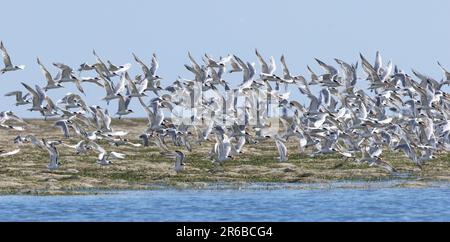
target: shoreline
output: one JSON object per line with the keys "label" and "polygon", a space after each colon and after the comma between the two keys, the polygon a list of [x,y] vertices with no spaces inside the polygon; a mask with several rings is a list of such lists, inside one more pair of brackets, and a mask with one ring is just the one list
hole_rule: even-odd
{"label": "shoreline", "polygon": [[105,188],[76,189],[70,190],[33,190],[11,191],[0,190],[0,196],[75,196],[106,195],[120,193],[151,191],[184,191],[188,190],[207,191],[215,191],[219,190],[227,191],[231,190],[238,191],[248,191],[271,190],[287,189],[292,190],[314,190],[347,189],[388,189],[411,188],[428,188],[435,187],[450,186],[450,180],[436,180],[404,179],[392,178],[394,179],[374,180],[335,180],[311,182],[296,182],[292,183],[280,182],[227,182],[223,183],[219,182],[214,183],[200,182],[187,183],[167,184],[150,184],[137,187],[132,186],[128,187],[117,188],[113,187]]}

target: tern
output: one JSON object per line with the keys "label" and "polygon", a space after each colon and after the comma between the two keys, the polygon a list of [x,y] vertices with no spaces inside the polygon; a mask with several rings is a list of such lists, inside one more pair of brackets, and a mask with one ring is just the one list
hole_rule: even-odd
{"label": "tern", "polygon": [[37,58],[37,62],[40,67],[43,74],[46,79],[47,83],[47,85],[43,88],[46,92],[47,91],[50,89],[62,88],[63,87],[59,82],[55,81],[53,77],[52,77],[50,73],[46,68],[41,62],[39,58]]}
{"label": "tern", "polygon": [[10,58],[9,54],[8,54],[6,49],[4,46],[2,41],[0,41],[0,50],[2,53],[3,58],[4,68],[0,69],[0,73],[3,74],[7,72],[13,71],[22,70],[25,68],[25,65],[13,65]]}
{"label": "tern", "polygon": [[129,104],[131,100],[131,98],[129,97],[122,97],[122,95],[119,99],[118,110],[116,113],[118,116],[119,114],[119,119],[121,119],[121,117],[132,113],[135,112],[131,109],[128,109]]}
{"label": "tern", "polygon": [[151,66],[149,69],[144,63],[141,59],[139,59],[133,52],[133,56],[136,62],[140,65],[144,75],[144,79],[149,80],[147,81],[152,82],[156,80],[163,79],[157,75],[156,74],[157,69],[158,71],[159,65],[159,64],[155,54],[152,55],[152,59]]}
{"label": "tern", "polygon": [[42,139],[42,143],[44,144],[44,148],[46,149],[49,154],[50,158],[49,165],[48,163],[47,167],[49,170],[53,170],[58,169],[58,168],[61,164],[59,160],[59,153],[56,147],[56,143],[54,142],[49,142],[45,139]]}
{"label": "tern", "polygon": [[182,152],[178,150],[177,150],[173,152],[163,152],[162,154],[167,157],[174,158],[175,163],[174,164],[174,170],[178,173],[184,170],[185,168],[185,164],[184,162],[185,158],[185,154]]}
{"label": "tern", "polygon": [[19,153],[20,151],[20,149],[17,149],[7,152],[0,151],[1,153],[0,152],[0,157],[5,157],[14,155]]}
{"label": "tern", "polygon": [[23,95],[22,91],[14,91],[12,92],[6,93],[5,96],[14,96],[16,97],[16,101],[15,105],[18,106],[23,105],[27,105],[31,103],[31,101],[28,97],[31,95],[28,93],[24,95]]}
{"label": "tern", "polygon": [[25,123],[23,120],[14,113],[11,111],[2,111],[4,112],[0,112],[0,128],[16,130],[21,131],[25,130],[24,129],[24,127],[14,125],[8,123],[10,122],[19,122],[23,124]]}

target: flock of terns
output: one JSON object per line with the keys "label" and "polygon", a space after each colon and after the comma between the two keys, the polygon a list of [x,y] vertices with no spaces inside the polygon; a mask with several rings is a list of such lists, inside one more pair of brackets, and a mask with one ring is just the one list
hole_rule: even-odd
{"label": "flock of terns", "polygon": [[[154,142],[165,157],[172,157],[175,161],[174,169],[177,173],[184,169],[185,156],[197,145],[212,145],[209,155],[213,162],[220,164],[243,154],[245,144],[256,144],[264,140],[272,140],[277,148],[280,162],[288,162],[287,140],[293,139],[298,141],[299,152],[309,152],[312,156],[334,153],[356,162],[379,166],[391,172],[395,172],[395,168],[383,159],[383,151],[401,151],[420,168],[424,162],[433,159],[435,152],[450,151],[450,95],[441,89],[450,82],[450,73],[440,64],[444,76],[440,81],[412,69],[413,77],[390,62],[384,64],[378,51],[373,65],[360,54],[360,62],[365,76],[358,76],[358,63],[350,64],[336,58],[334,65],[315,59],[324,73],[318,75],[307,65],[309,76],[294,75],[289,71],[285,57],[281,56],[281,75],[276,74],[277,64],[273,57],[266,59],[256,50],[260,71],[256,72],[255,65],[234,55],[214,59],[206,54],[202,58],[203,63],[198,62],[188,53],[190,63],[184,66],[194,75],[192,79],[178,78],[173,82],[161,87],[162,78],[156,74],[159,66],[155,53],[151,58],[150,66],[133,53],[133,58],[142,70],[141,74],[131,77],[128,72],[132,64],[116,65],[109,61],[105,62],[93,51],[96,60],[94,64],[82,63],[76,71],[64,63],[52,63],[59,71],[53,76],[38,57],[37,62],[46,81],[46,85],[30,85],[22,82],[23,89],[4,94],[15,97],[15,106],[28,106],[29,111],[40,113],[44,118],[57,117],[54,128],[61,128],[64,139],[50,140],[32,135],[18,136],[14,139],[15,144],[32,143],[36,148],[48,151],[50,158],[48,169],[56,169],[61,165],[58,149],[66,147],[79,154],[94,152],[98,153],[97,163],[104,165],[112,164],[111,159],[125,159],[125,154],[111,151],[114,147],[122,145],[136,147],[147,146]],[[83,98],[85,85],[94,85],[104,90],[105,94],[102,99],[109,105],[113,100],[118,102],[116,116],[121,117],[135,112],[129,108],[130,101],[138,100],[148,119],[148,123],[139,137],[142,143],[133,143],[126,137],[129,132],[111,128],[112,113],[98,105],[88,105]],[[27,123],[11,111],[0,112],[0,128],[25,131]],[[0,70],[1,74],[13,71],[23,70],[26,66],[13,64],[2,42],[0,48],[3,55],[4,68]],[[51,91],[71,84],[75,85],[79,93],[68,93],[56,102],[48,95]],[[308,103],[291,99],[290,92],[297,89]],[[0,152],[0,157],[16,155],[21,149]],[[232,85],[229,77],[239,75],[243,76],[238,85]],[[179,149],[172,151],[166,146],[169,142]],[[73,145],[67,143],[72,137],[80,141]],[[95,73],[94,78],[81,75],[88,72]],[[365,82],[363,89],[357,87],[357,82]],[[109,151],[100,145],[108,146]]]}

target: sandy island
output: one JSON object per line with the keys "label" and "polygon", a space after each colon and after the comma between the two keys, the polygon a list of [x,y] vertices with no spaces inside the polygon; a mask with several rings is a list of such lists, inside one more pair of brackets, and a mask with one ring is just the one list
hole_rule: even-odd
{"label": "sandy island", "polygon": [[[39,150],[30,144],[20,145],[13,144],[13,140],[17,135],[34,134],[39,138],[62,139],[62,133],[58,127],[53,127],[54,121],[26,120],[28,126],[25,132],[0,130],[0,147],[6,151],[19,147],[22,151],[14,156],[0,158],[0,194],[82,194],[90,190],[133,189],[151,189],[156,186],[191,187],[203,187],[207,184],[218,182],[236,184],[256,182],[311,183],[350,180],[372,181],[379,180],[400,179],[405,181],[405,186],[422,186],[430,181],[450,181],[450,154],[437,154],[437,158],[426,163],[421,171],[400,152],[392,153],[384,152],[382,157],[397,169],[398,173],[392,174],[379,167],[347,161],[338,155],[325,155],[314,157],[299,152],[297,141],[292,138],[288,144],[289,163],[280,163],[275,159],[278,155],[274,142],[269,141],[254,145],[245,144],[243,154],[221,166],[213,165],[207,155],[213,144],[194,145],[193,152],[187,154],[185,171],[177,175],[173,170],[173,161],[160,155],[157,146],[137,147],[126,146],[114,147],[104,144],[104,148],[125,153],[127,158],[123,160],[114,160],[114,164],[107,166],[96,164],[96,153],[92,152],[86,155],[76,155],[73,150],[63,147],[59,148],[62,165],[58,170],[50,171],[47,168],[49,158],[47,152]],[[140,142],[138,137],[147,121],[143,119],[127,119],[123,120],[113,120],[113,127],[117,130],[129,131],[127,138],[136,143]],[[69,144],[77,144],[77,137],[63,141]]]}

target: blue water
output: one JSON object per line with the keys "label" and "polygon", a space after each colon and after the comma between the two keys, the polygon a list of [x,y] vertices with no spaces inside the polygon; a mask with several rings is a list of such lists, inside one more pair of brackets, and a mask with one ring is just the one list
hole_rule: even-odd
{"label": "blue water", "polygon": [[358,182],[358,188],[342,188],[340,184],[336,185],[294,187],[288,186],[253,185],[238,189],[218,189],[214,188],[177,190],[173,189],[136,191],[123,191],[97,195],[53,196],[0,196],[0,221],[450,221],[450,183],[445,183],[422,188],[394,188],[384,185],[362,184]]}

